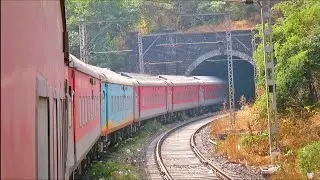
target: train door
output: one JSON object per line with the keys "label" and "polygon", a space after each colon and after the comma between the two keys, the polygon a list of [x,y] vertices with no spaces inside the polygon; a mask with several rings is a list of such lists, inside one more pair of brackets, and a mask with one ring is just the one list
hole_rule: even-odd
{"label": "train door", "polygon": [[[73,109],[72,96],[71,96],[68,94],[66,98],[66,103],[67,109],[66,107],[67,112],[66,113],[67,121],[66,126],[67,124],[66,130],[67,128],[67,134],[66,153],[65,151],[66,157],[66,167],[65,178],[68,179],[69,179],[69,177],[72,172],[74,163],[75,163],[74,158],[75,158],[74,153],[74,143],[73,138],[74,140],[73,133],[73,127],[72,123],[73,113]],[[71,90],[72,93],[72,90],[73,89],[69,88],[69,92]]]}
{"label": "train door", "polygon": [[135,95],[134,108],[135,108],[134,112],[135,110],[135,118],[136,120],[139,119],[140,115],[140,110],[139,95],[139,89],[136,85],[134,93]]}
{"label": "train door", "polygon": [[107,109],[106,105],[107,105],[106,101],[107,97],[106,91],[104,86],[106,85],[104,84],[102,84],[102,90],[103,88],[101,95],[101,127],[103,130],[107,129]]}
{"label": "train door", "polygon": [[53,178],[56,179],[58,178],[58,156],[59,158],[58,151],[59,153],[58,144],[58,139],[59,131],[58,126],[59,124],[58,119],[59,121],[58,110],[58,102],[57,98],[54,98],[53,101]]}
{"label": "train door", "polygon": [[172,88],[169,84],[167,87],[167,103],[168,111],[172,111]]}
{"label": "train door", "polygon": [[49,142],[50,142],[49,136],[50,138],[49,119],[49,98],[45,97],[38,97],[37,106],[37,179],[48,179],[49,177],[50,171],[49,173],[50,166],[49,168],[50,161],[49,157],[50,151],[50,146]]}
{"label": "train door", "polygon": [[204,104],[204,86],[201,86],[200,84],[199,91],[199,100],[200,106],[203,106]]}

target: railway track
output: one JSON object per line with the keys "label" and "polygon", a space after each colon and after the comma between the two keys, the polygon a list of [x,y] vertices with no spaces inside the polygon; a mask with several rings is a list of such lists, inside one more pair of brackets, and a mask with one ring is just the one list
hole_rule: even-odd
{"label": "railway track", "polygon": [[[156,141],[154,156],[155,162],[160,172],[161,176],[156,176],[155,179],[159,179],[162,175],[162,179],[181,179],[185,180],[192,179],[234,179],[229,176],[209,162],[207,160],[200,152],[196,147],[194,134],[213,120],[220,117],[218,116],[214,117],[212,114],[198,117],[181,125],[177,126],[162,134],[160,138]],[[151,174],[150,178],[154,179],[155,175]]]}

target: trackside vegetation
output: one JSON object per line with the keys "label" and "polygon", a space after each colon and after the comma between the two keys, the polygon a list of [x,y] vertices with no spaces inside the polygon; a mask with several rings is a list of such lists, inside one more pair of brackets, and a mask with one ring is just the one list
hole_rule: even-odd
{"label": "trackside vegetation", "polygon": [[145,171],[144,166],[145,163],[144,158],[145,149],[144,145],[147,144],[151,137],[159,132],[165,131],[168,127],[156,121],[148,121],[142,126],[140,131],[133,137],[125,140],[110,148],[105,161],[101,161],[93,163],[86,174],[87,178],[91,180],[133,180],[144,179],[145,175]]}
{"label": "trackside vegetation", "polygon": [[[281,1],[273,7],[273,40],[274,44],[275,68],[276,72],[275,77],[277,88],[277,102],[279,113],[279,139],[281,154],[279,159],[276,163],[280,168],[272,177],[272,179],[307,179],[307,173],[313,173],[313,179],[320,179],[320,166],[319,162],[320,152],[319,148],[320,144],[320,66],[320,1],[312,0],[293,0],[291,1]],[[229,118],[219,120],[212,124],[211,129],[212,138],[218,141],[218,152],[222,153],[230,160],[250,165],[263,166],[270,164],[269,154],[268,131],[267,132],[268,123],[266,115],[266,104],[264,70],[263,48],[262,44],[258,44],[253,56],[256,62],[259,70],[257,76],[256,102],[252,104],[243,103],[241,110],[237,113],[236,118],[237,124],[235,133],[229,135],[230,122]],[[228,134],[226,140],[219,140],[218,137],[222,134]],[[256,26],[260,32],[256,37],[261,39],[261,26]]]}

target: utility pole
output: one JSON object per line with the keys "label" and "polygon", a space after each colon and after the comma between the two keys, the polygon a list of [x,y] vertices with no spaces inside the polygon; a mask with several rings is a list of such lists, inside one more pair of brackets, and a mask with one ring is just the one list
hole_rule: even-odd
{"label": "utility pole", "polygon": [[225,2],[240,2],[248,4],[259,3],[261,10],[262,31],[263,39],[264,55],[265,75],[265,88],[267,100],[266,104],[267,108],[268,120],[269,141],[270,155],[271,161],[274,165],[274,160],[279,156],[280,152],[278,134],[278,119],[277,114],[276,91],[275,78],[274,57],[273,50],[272,33],[271,10],[271,0],[225,0]]}
{"label": "utility pole", "polygon": [[273,164],[274,160],[280,153],[278,135],[278,119],[277,115],[276,92],[275,78],[274,59],[273,50],[272,33],[271,10],[270,4],[270,0],[261,0],[260,2],[261,12],[263,39],[264,55],[265,71],[265,75],[266,95],[267,99],[266,106],[267,104],[268,123],[269,137],[270,153],[270,157]]}
{"label": "utility pole", "polygon": [[233,64],[232,55],[233,57],[232,50],[232,36],[231,32],[232,26],[232,22],[229,13],[226,13],[225,16],[227,24],[226,31],[226,42],[227,54],[228,72],[228,76],[229,94],[229,105],[230,109],[231,127],[232,131],[235,127],[235,122],[234,103],[234,90],[233,71]]}
{"label": "utility pole", "polygon": [[84,62],[84,63],[88,63],[88,55],[87,40],[88,40],[87,38],[87,34],[86,29],[87,23],[83,22],[85,23],[80,24],[79,27],[80,44],[80,60]]}
{"label": "utility pole", "polygon": [[140,74],[143,74],[144,72],[144,64],[143,55],[144,57],[143,51],[143,47],[141,46],[143,46],[142,42],[142,38],[141,33],[138,33],[138,45],[139,61],[139,70]]}
{"label": "utility pole", "polygon": [[[87,29],[88,25],[97,24],[101,25],[99,24],[106,23],[108,26],[108,23],[127,22],[131,21],[129,20],[122,20],[118,19],[120,20],[115,20],[97,21],[83,21],[79,22],[79,30],[80,48],[80,60],[84,62],[84,63],[88,63],[89,61],[89,56],[91,52],[88,51],[88,50],[89,45],[104,31],[101,31],[93,38],[88,42],[88,36]],[[105,52],[99,52],[99,54],[105,53],[103,54],[114,53],[118,53],[115,51],[107,51]],[[121,53],[124,52],[129,52],[132,50],[123,50],[121,51],[117,51]],[[105,29],[108,27],[106,26],[103,28]],[[97,52],[93,52],[91,53],[95,53]]]}

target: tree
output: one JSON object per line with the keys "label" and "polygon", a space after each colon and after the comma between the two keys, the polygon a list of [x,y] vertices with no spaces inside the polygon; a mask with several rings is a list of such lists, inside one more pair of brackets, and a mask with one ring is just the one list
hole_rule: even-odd
{"label": "tree", "polygon": [[[275,78],[277,86],[278,104],[281,112],[289,108],[299,109],[303,109],[305,106],[313,104],[317,101],[320,88],[319,84],[320,78],[319,74],[320,64],[320,13],[320,1],[298,0],[289,2],[282,2],[276,5],[273,10],[277,12],[276,22],[273,28],[274,54],[276,63],[275,68],[276,71]],[[264,86],[264,65],[262,44],[260,44],[254,54],[254,57],[260,70],[260,74],[258,74],[258,86],[262,89]],[[258,101],[264,101],[263,97],[259,98],[257,103],[264,104]]]}

